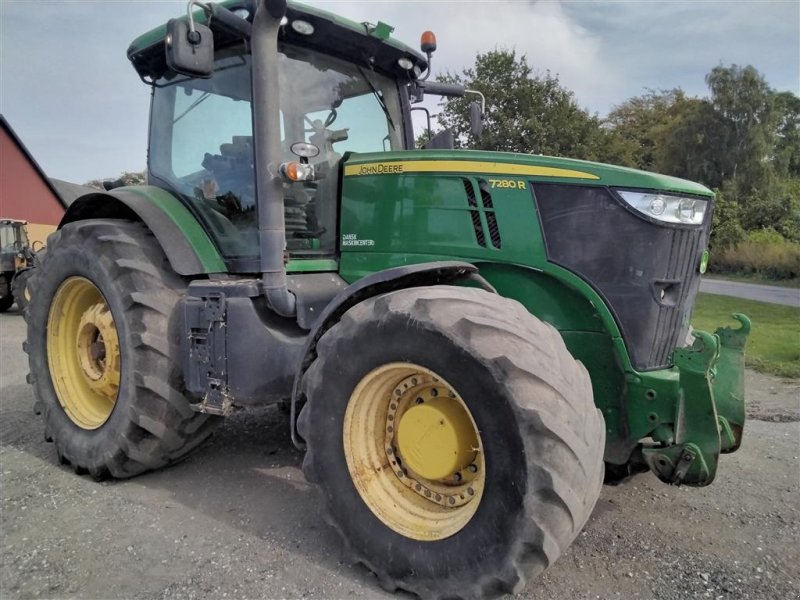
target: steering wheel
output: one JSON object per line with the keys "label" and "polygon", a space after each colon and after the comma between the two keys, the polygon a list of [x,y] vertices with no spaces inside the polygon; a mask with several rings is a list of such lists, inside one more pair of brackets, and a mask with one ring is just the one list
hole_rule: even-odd
{"label": "steering wheel", "polygon": [[328,128],[336,119],[338,115],[336,109],[331,109],[324,122],[317,120],[312,121],[308,116],[304,116],[304,120],[311,126],[311,129],[304,129],[305,132],[311,132],[318,133]]}

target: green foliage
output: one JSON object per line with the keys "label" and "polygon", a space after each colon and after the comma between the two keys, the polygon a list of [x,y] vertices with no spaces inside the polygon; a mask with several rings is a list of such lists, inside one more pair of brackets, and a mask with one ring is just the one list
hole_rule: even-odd
{"label": "green foliage", "polygon": [[757,245],[760,244],[764,245],[777,244],[782,244],[786,242],[784,237],[774,229],[765,229],[767,228],[749,232],[746,237],[746,241]]}
{"label": "green foliage", "polygon": [[483,135],[476,141],[469,133],[469,104],[474,98],[447,99],[438,118],[441,125],[454,131],[458,146],[474,149],[566,156],[587,159],[597,159],[605,142],[599,119],[579,107],[572,92],[562,87],[557,76],[547,72],[543,75],[534,74],[524,55],[518,57],[514,51],[495,50],[477,55],[475,66],[464,70],[462,74],[448,74],[438,79],[443,82],[464,84],[467,88],[482,92],[486,99],[485,125]]}
{"label": "green foliage", "polygon": [[718,175],[722,181],[731,180],[742,194],[747,194],[766,187],[770,172],[770,163],[764,160],[775,145],[776,123],[776,113],[774,109],[774,94],[758,71],[751,66],[732,65],[728,67],[716,66],[705,78],[711,92],[709,103],[716,117],[717,129],[717,139],[707,141],[717,146],[716,159]]}
{"label": "green foliage", "polygon": [[712,251],[709,270],[718,273],[735,273],[747,275],[755,275],[762,278],[783,280],[800,278],[800,243],[788,241],[775,229],[768,228],[748,232],[745,238],[734,246]]}
{"label": "green foliage", "polygon": [[734,323],[728,319],[732,313],[744,313],[752,320],[752,330],[748,340],[745,357],[747,366],[760,371],[786,377],[800,378],[800,309],[724,296],[705,294],[699,294],[692,318],[692,324],[694,328],[713,332],[721,324]]}
{"label": "green foliage", "polygon": [[[700,182],[717,190],[711,245],[718,258],[716,268],[728,267],[748,272],[783,274],[793,270],[792,252],[783,246],[759,247],[764,255],[756,261],[749,253],[756,252],[746,232],[772,229],[787,241],[800,242],[800,97],[790,92],[774,92],[755,67],[732,65],[714,67],[705,79],[711,93],[707,99],[687,98],[681,89],[654,91],[630,99],[616,107],[609,115],[606,124],[613,141],[606,144],[612,162],[660,172]],[[769,269],[763,264],[767,257],[778,262]],[[734,261],[736,252],[749,254]]]}
{"label": "green foliage", "polygon": [[800,178],[800,97],[790,92],[774,93],[774,102],[776,117],[776,141],[772,155],[772,159],[776,173],[780,176]]}
{"label": "green foliage", "polygon": [[661,146],[658,153],[657,171],[700,182],[711,188],[722,187],[725,182],[721,165],[722,159],[716,142],[720,137],[720,131],[723,127],[720,117],[706,100],[692,98],[685,103],[672,123],[664,132]]}
{"label": "green foliage", "polygon": [[746,233],[740,222],[740,206],[724,190],[716,189],[716,201],[713,214],[712,231],[710,245],[714,251],[723,251],[737,245],[745,239]]}
{"label": "green foliage", "polygon": [[785,239],[800,242],[800,179],[779,179],[773,176],[766,184],[763,190],[755,189],[746,196],[740,198],[742,226],[747,230],[776,229]]}
{"label": "green foliage", "polygon": [[[147,181],[146,171],[136,172],[126,172],[121,173],[117,179],[122,181],[124,185],[145,185]],[[83,184],[97,189],[104,190],[103,183],[104,179],[94,179]]]}
{"label": "green foliage", "polygon": [[606,147],[610,150],[603,159],[613,163],[653,171],[660,167],[662,147],[666,136],[677,124],[678,120],[682,118],[688,100],[681,89],[677,88],[672,90],[648,90],[646,94],[632,98],[614,108],[605,121],[605,126],[609,129],[611,141]]}

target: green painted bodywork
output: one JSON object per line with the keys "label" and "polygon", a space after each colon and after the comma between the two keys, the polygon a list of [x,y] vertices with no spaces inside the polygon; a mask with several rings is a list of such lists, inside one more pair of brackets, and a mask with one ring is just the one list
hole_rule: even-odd
{"label": "green painted bodywork", "polygon": [[[712,482],[716,474],[720,454],[736,451],[741,444],[745,415],[744,390],[744,349],[750,329],[750,321],[744,315],[734,314],[733,318],[741,324],[739,329],[720,328],[713,334],[705,332],[694,332],[695,340],[691,347],[676,350],[673,356],[674,366],[672,370],[678,377],[677,396],[673,399],[669,425],[660,425],[652,436],[661,445],[645,448],[642,453],[645,462],[658,477],[667,483],[703,486]],[[662,417],[654,406],[646,415],[651,422],[660,422]]]}
{"label": "green painted bodywork", "polygon": [[338,270],[338,261],[330,259],[290,259],[286,264],[287,273],[291,274],[296,273],[321,272],[334,272]]}
{"label": "green painted bodywork", "polygon": [[[614,186],[638,189],[649,189],[709,197],[713,198],[713,191],[700,184],[679,178],[618,166],[574,159],[537,155],[465,150],[418,150],[399,152],[352,154],[346,165],[357,165],[395,161],[413,161],[452,160],[489,162],[501,165],[521,165],[559,168],[585,172],[598,178],[588,183],[593,185]],[[540,179],[557,183],[587,183],[586,181],[565,177],[548,177]]]}
{"label": "green painted bodywork", "polygon": [[[466,151],[414,151],[351,156],[345,163],[342,189],[340,275],[350,283],[376,271],[409,264],[458,259],[474,263],[501,295],[518,300],[534,315],[558,328],[570,352],[586,366],[591,376],[596,405],[603,412],[607,426],[606,460],[620,465],[628,462],[643,438],[652,438],[680,455],[690,443],[696,456],[687,472],[652,468],[659,476],[674,483],[705,485],[713,479],[720,450],[736,445],[724,442],[726,428],[734,431],[743,424],[743,387],[740,383],[743,375],[742,349],[747,334],[736,333],[738,350],[719,350],[721,335],[698,333],[714,349],[709,359],[700,362],[690,351],[671,368],[644,372],[634,369],[615,317],[595,288],[572,272],[548,261],[530,184],[545,182],[658,190],[712,198],[714,193],[699,184],[665,176],[602,164],[549,157]],[[488,232],[490,215],[503,235],[499,248],[487,236],[484,247],[477,242],[471,214],[477,211],[483,231]],[[479,179],[497,184],[491,190],[492,208],[485,207],[479,195],[473,207],[466,201],[465,180],[478,195]],[[502,173],[513,172],[517,165],[527,168],[544,167],[543,174],[522,176],[486,173],[487,168]],[[713,418],[695,418],[696,426],[689,427],[683,422],[690,410],[715,412]]]}
{"label": "green painted bodywork", "polygon": [[137,195],[158,207],[164,213],[165,217],[169,219],[178,227],[194,250],[203,267],[206,274],[226,272],[227,268],[222,258],[206,232],[194,216],[183,203],[170,193],[156,186],[127,186],[123,190]]}

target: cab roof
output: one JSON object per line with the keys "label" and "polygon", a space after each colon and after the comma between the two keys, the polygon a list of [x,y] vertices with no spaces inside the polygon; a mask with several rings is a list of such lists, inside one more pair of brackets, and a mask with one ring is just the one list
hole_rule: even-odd
{"label": "cab roof", "polygon": [[[358,23],[323,10],[289,0],[286,16],[289,23],[299,18],[314,25],[314,34],[307,36],[298,34],[289,26],[281,27],[279,40],[311,48],[352,61],[368,61],[377,69],[396,76],[408,76],[408,72],[401,69],[397,63],[400,58],[408,58],[423,72],[427,67],[427,60],[423,55],[394,38],[381,39],[373,35],[367,23]],[[162,76],[168,69],[166,64],[164,42],[166,35],[166,23],[138,36],[128,47],[127,55],[140,77],[149,83]],[[247,20],[252,22],[255,11],[256,0],[226,0],[217,3],[231,11],[248,10]],[[210,26],[214,34],[216,49],[235,44],[240,40],[224,30],[214,27],[213,18]],[[196,23],[208,24],[208,18],[201,10],[193,12]],[[183,20],[187,19],[184,13]]]}

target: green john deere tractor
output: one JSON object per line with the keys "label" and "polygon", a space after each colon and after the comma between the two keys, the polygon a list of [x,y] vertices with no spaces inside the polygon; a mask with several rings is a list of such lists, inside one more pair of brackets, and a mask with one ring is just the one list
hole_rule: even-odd
{"label": "green john deere tractor", "polygon": [[[60,461],[96,478],[125,478],[178,461],[208,438],[223,416],[266,403],[289,403],[292,440],[305,453],[304,474],[320,488],[326,516],[354,556],[376,573],[382,586],[436,598],[490,596],[518,589],[550,565],[584,527],[607,473],[616,478],[647,468],[668,484],[707,485],[716,475],[719,455],[739,448],[744,424],[743,353],[750,322],[739,314],[737,327],[690,334],[690,318],[706,256],[714,195],[702,185],[660,175],[576,160],[489,152],[454,151],[448,131],[415,150],[410,111],[427,94],[456,98],[471,93],[462,87],[427,81],[435,40],[425,35],[421,54],[391,38],[388,25],[350,22],[321,10],[279,0],[236,0],[211,5],[192,0],[188,14],[134,40],[127,53],[141,79],[152,87],[148,184],[83,195],[69,207],[31,284],[27,347],[37,404]],[[472,104],[474,131],[480,130],[482,108]]]}

